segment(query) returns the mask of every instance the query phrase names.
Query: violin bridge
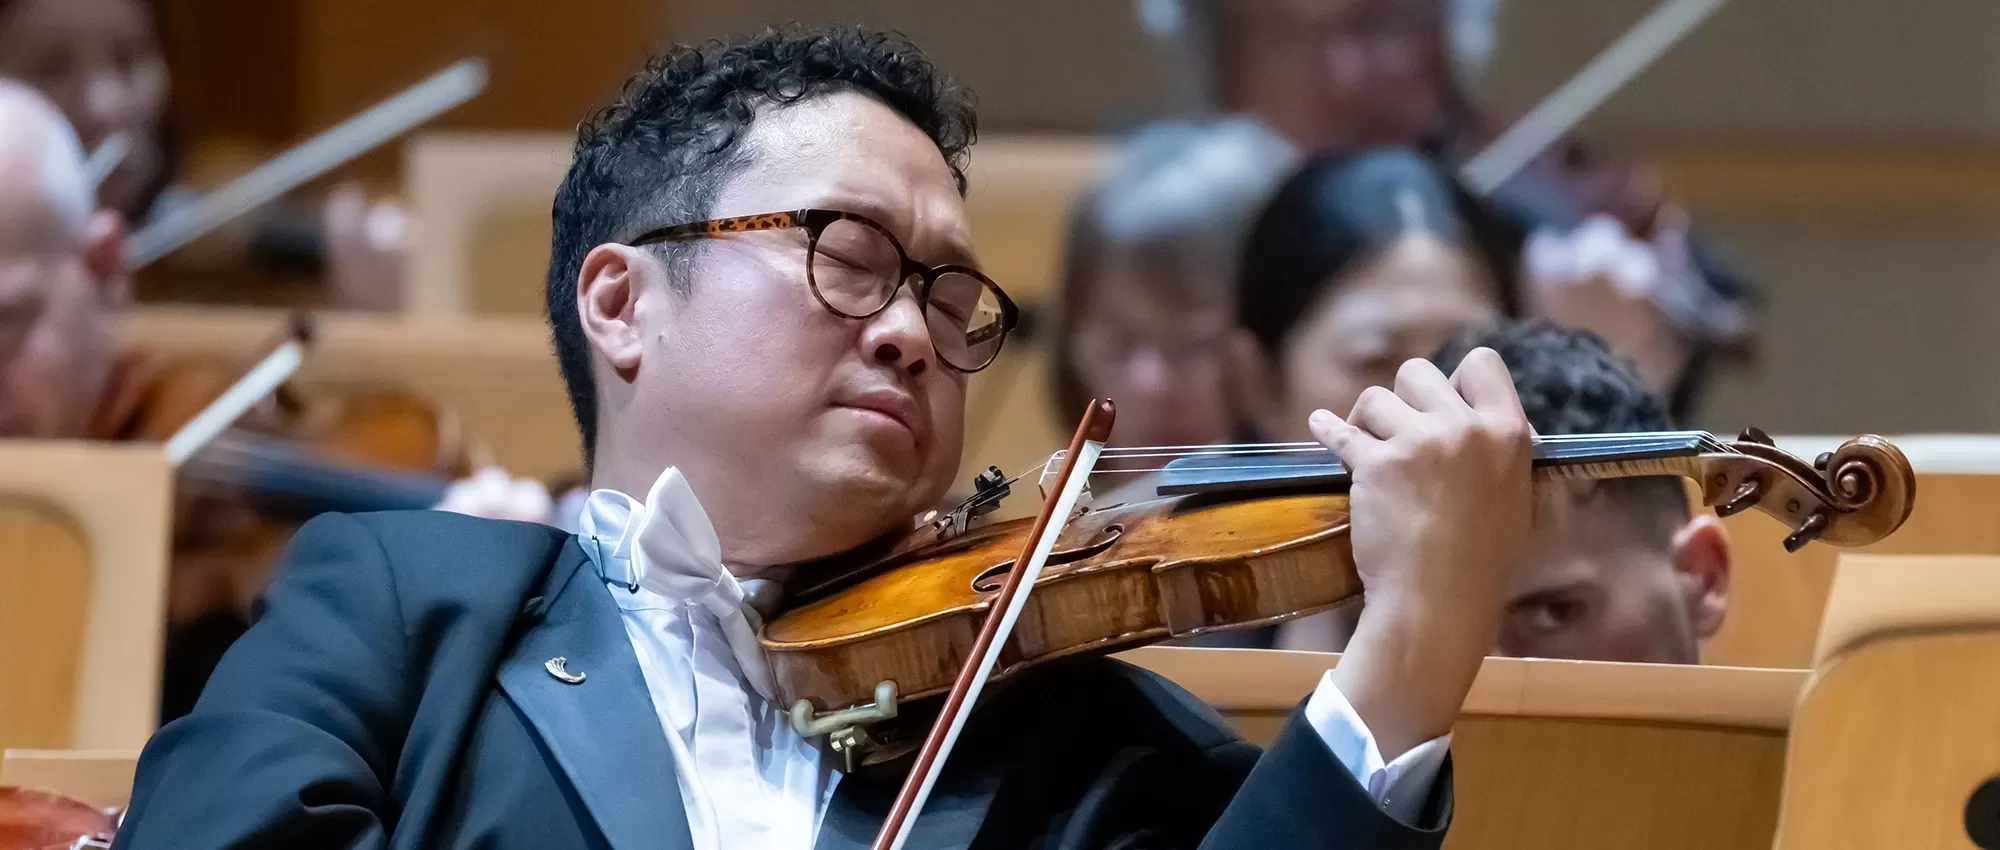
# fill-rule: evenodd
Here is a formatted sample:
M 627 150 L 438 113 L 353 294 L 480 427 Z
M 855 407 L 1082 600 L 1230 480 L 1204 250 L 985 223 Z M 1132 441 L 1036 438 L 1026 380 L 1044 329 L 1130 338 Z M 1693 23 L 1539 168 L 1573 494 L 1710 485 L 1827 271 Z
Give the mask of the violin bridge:
M 1064 453 L 1058 452 L 1044 468 L 1037 482 L 1043 500 L 1047 501 L 1060 471 L 1059 463 Z M 1087 511 L 1093 501 L 1090 480 L 1086 479 L 1078 496 L 1076 504 L 1078 509 L 1072 514 L 1072 518 Z
M 843 757 L 847 770 L 851 772 L 859 762 L 861 756 L 878 745 L 866 730 L 868 726 L 894 718 L 898 710 L 898 690 L 894 681 L 884 680 L 876 685 L 874 702 L 829 712 L 816 712 L 809 701 L 802 699 L 793 704 L 790 713 L 790 722 L 795 731 L 808 738 L 826 734 L 829 746 Z

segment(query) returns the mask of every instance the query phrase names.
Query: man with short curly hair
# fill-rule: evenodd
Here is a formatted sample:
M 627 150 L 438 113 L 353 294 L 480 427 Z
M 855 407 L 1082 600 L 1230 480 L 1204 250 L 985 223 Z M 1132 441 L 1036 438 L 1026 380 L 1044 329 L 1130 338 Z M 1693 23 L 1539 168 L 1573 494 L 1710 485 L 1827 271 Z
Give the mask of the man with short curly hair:
M 1583 482 L 1544 488 L 1527 561 L 1516 571 L 1497 648 L 1504 656 L 1689 664 L 1699 662 L 1699 641 L 1719 631 L 1727 608 L 1730 565 L 1726 530 L 1712 513 L 1693 516 L 1682 478 L 1665 476 Z M 1628 361 L 1613 354 L 1601 337 L 1539 321 L 1525 321 L 1474 332 L 1448 344 L 1432 358 L 1440 369 L 1453 370 L 1475 347 L 1491 348 L 1507 363 L 1528 418 L 1539 435 L 1602 434 L 1674 430 L 1663 401 L 1648 391 Z
M 939 502 L 960 462 L 967 379 L 996 357 L 1019 312 L 976 262 L 962 194 L 975 123 L 969 97 L 902 38 L 859 29 L 787 30 L 665 54 L 580 130 L 575 160 L 556 197 L 547 302 L 553 338 L 593 476 L 578 533 L 434 512 L 320 517 L 299 532 L 254 628 L 226 658 L 193 714 L 162 729 L 143 754 L 121 847 L 811 848 L 865 846 L 909 765 L 893 747 L 853 770 L 819 738 L 791 725 L 758 631 L 798 587 L 825 579 L 826 559 L 909 530 L 911 516 Z M 1311 429 L 1353 469 L 1351 549 L 1371 604 L 1339 668 L 1328 671 L 1267 753 L 1236 739 L 1218 717 L 1166 680 L 1116 661 L 1081 656 L 1018 671 L 986 693 L 915 825 L 909 847 L 1437 848 L 1450 812 L 1448 732 L 1497 627 L 1507 566 L 1518 560 L 1531 506 L 1528 429 L 1498 356 L 1483 350 L 1449 376 L 1418 360 L 1344 419 L 1319 410 Z

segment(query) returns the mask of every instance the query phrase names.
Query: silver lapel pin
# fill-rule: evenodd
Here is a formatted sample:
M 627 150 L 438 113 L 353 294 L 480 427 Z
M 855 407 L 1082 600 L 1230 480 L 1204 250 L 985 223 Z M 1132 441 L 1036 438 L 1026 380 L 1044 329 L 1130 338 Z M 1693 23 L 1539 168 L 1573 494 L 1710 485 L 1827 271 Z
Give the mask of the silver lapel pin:
M 565 683 L 573 685 L 584 682 L 587 674 L 583 672 L 571 673 L 566 670 L 567 658 L 559 656 L 546 661 L 544 667 L 551 676 Z

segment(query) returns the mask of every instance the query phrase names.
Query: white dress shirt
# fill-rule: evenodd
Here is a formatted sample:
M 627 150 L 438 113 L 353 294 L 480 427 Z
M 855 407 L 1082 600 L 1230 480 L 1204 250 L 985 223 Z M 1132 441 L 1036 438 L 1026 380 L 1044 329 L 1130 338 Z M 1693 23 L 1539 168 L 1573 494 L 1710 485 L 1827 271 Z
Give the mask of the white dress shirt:
M 786 708 L 775 703 L 770 675 L 756 638 L 762 618 L 746 604 L 744 588 L 721 563 L 719 538 L 679 470 L 670 467 L 658 478 L 644 504 L 612 489 L 591 492 L 581 511 L 579 537 L 617 603 L 671 751 L 695 850 L 735 848 L 810 848 L 840 775 L 834 755 L 791 729 Z M 1338 759 L 1391 815 L 1410 823 L 1426 798 L 1447 751 L 1450 736 L 1425 743 L 1386 765 L 1373 737 L 1329 677 L 1323 679 L 1306 705 L 1306 718 Z

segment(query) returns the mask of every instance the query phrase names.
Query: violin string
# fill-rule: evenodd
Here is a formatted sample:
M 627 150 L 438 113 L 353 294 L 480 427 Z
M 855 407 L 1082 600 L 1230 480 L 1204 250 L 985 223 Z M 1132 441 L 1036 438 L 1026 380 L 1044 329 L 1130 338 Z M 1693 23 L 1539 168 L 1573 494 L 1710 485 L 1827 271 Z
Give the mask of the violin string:
M 1149 458 L 1201 458 L 1207 456 L 1268 456 L 1329 451 L 1323 443 L 1303 440 L 1299 442 L 1229 442 L 1191 446 L 1127 446 L 1123 448 L 1106 448 L 1103 455 L 1130 460 L 1145 460 Z M 1703 430 L 1651 430 L 1647 432 L 1609 432 L 1605 434 L 1553 434 L 1536 438 L 1536 444 L 1615 444 L 1620 440 L 1692 440 L 1710 452 L 1735 452 L 1729 443 Z M 951 512 L 969 512 L 999 501 L 1006 489 L 1062 460 L 1062 452 L 1054 452 L 1045 460 L 1003 482 L 1001 487 L 967 496 Z M 1204 466 L 1201 472 L 1245 472 L 1249 470 L 1275 470 L 1345 472 L 1345 464 L 1297 464 L 1233 464 L 1229 466 Z M 1092 471 L 1092 476 L 1127 476 L 1175 471 L 1167 466 L 1145 466 L 1141 468 L 1110 468 L 1099 466 Z
M 1696 438 L 1700 447 L 1722 451 L 1731 451 L 1730 447 L 1706 432 L 1635 432 L 1616 434 L 1556 435 L 1537 439 L 1538 445 L 1580 445 L 1603 444 L 1603 451 L 1609 454 L 1620 448 L 1645 448 L 1633 445 L 1634 439 L 1659 440 Z M 1346 467 L 1337 460 L 1325 463 L 1300 463 L 1294 462 L 1265 464 L 1249 463 L 1206 465 L 1197 468 L 1201 473 L 1214 473 L 1280 469 L 1305 473 L 1317 470 L 1344 472 Z M 1140 468 L 1098 468 L 1093 475 L 1123 475 L 1180 471 L 1166 465 Z M 1128 454 L 1124 458 L 1207 458 L 1209 454 L 1201 452 L 1186 454 L 1170 452 Z M 1256 456 L 1267 453 L 1249 452 L 1221 452 L 1215 456 Z M 1558 458 L 1553 459 L 1588 460 L 1587 457 Z M 1328 451 L 1316 443 L 1312 443 L 1321 451 Z
M 1214 450 L 1237 451 L 1315 449 L 1325 449 L 1324 444 L 1314 441 L 1181 445 L 1177 446 L 1144 446 L 1107 448 L 1106 453 L 1139 451 L 1154 452 L 1178 451 L 1203 452 Z M 1713 435 L 1703 431 L 1687 430 L 1683 431 L 1660 431 L 1614 432 L 1579 434 L 1559 434 L 1535 437 L 1536 443 L 1593 442 L 1636 438 L 1659 439 L 1687 439 L 1706 438 L 1714 441 Z
M 1308 442 L 1222 444 L 1203 446 L 1151 446 L 1125 447 L 1105 450 L 1105 457 L 1138 459 L 1158 457 L 1267 455 L 1329 451 L 1322 443 Z M 1620 441 L 1696 439 L 1703 445 L 1716 450 L 1728 450 L 1728 446 L 1705 431 L 1660 431 L 1656 432 L 1626 432 L 1595 434 L 1567 434 L 1536 437 L 1536 445 L 1599 444 L 1614 444 Z M 1060 461 L 1062 452 L 1057 452 L 1053 459 Z

